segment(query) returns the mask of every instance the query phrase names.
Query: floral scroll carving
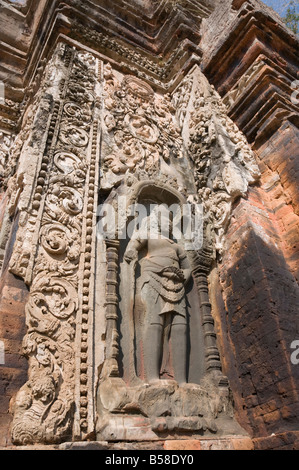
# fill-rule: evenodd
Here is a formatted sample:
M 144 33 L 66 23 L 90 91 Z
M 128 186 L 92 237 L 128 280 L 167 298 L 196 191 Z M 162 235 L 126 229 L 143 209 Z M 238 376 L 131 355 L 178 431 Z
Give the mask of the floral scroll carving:
M 75 351 L 74 344 L 77 328 L 77 316 L 82 302 L 77 293 L 81 289 L 79 275 L 81 255 L 86 242 L 82 235 L 86 222 L 84 218 L 84 202 L 88 196 L 86 183 L 90 180 L 90 172 L 88 147 L 92 130 L 95 105 L 96 61 L 90 54 L 79 53 L 65 46 L 60 46 L 61 68 L 66 71 L 60 85 L 60 96 L 56 97 L 59 103 L 52 132 L 54 139 L 46 159 L 50 173 L 48 179 L 44 179 L 40 192 L 39 204 L 40 224 L 35 228 L 37 249 L 33 266 L 29 300 L 26 307 L 26 322 L 28 330 L 24 342 L 24 353 L 29 361 L 29 380 L 17 395 L 13 428 L 13 439 L 16 444 L 48 443 L 59 442 L 72 434 L 75 405 Z M 30 217 L 34 216 L 35 208 L 34 204 Z
M 108 186 L 121 179 L 123 174 L 132 174 L 136 175 L 139 171 L 152 172 L 168 174 L 171 170 L 169 166 L 172 160 L 178 160 L 182 155 L 182 138 L 174 114 L 174 109 L 169 95 L 157 96 L 148 84 L 133 76 L 128 76 L 118 79 L 109 63 L 105 67 L 105 113 L 104 122 L 105 128 L 104 169 L 103 167 L 104 180 L 102 184 Z
M 260 172 L 256 162 L 254 153 L 251 149 L 244 135 L 227 115 L 227 109 L 218 94 L 196 66 L 193 71 L 185 78 L 179 88 L 175 91 L 173 99 L 177 109 L 176 114 L 180 122 L 181 128 L 185 130 L 184 142 L 188 149 L 189 156 L 193 163 L 193 169 L 197 189 L 198 201 L 204 206 L 207 225 L 212 236 L 212 243 L 216 252 L 221 254 L 224 248 L 226 230 L 230 221 L 233 202 L 239 197 L 246 197 L 249 185 L 258 181 Z

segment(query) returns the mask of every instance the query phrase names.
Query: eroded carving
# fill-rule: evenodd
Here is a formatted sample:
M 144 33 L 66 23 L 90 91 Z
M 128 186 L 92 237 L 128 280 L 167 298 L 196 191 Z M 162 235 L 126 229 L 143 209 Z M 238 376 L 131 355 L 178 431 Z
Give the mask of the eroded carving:
M 200 71 L 196 68 L 185 80 L 183 86 L 183 97 L 188 89 L 189 102 L 183 103 L 183 116 L 188 118 L 188 126 L 185 130 L 184 140 L 188 148 L 190 157 L 194 163 L 194 169 L 198 195 L 198 201 L 204 205 L 206 217 L 213 235 L 213 242 L 216 252 L 221 254 L 224 248 L 224 236 L 230 220 L 232 204 L 239 197 L 245 197 L 249 186 L 258 180 L 260 173 L 253 153 L 244 136 L 238 128 L 226 114 L 226 107 L 222 102 L 219 96 Z M 175 102 L 180 103 L 178 91 L 175 95 Z
M 108 268 L 107 295 L 107 359 L 99 379 L 97 436 L 102 439 L 122 438 L 126 422 L 134 428 L 136 420 L 143 419 L 143 426 L 149 439 L 161 434 L 174 435 L 221 432 L 222 419 L 234 434 L 238 427 L 232 418 L 233 408 L 228 381 L 223 374 L 209 298 L 208 275 L 217 254 L 221 254 L 224 248 L 225 234 L 230 222 L 233 204 L 240 197 L 245 197 L 249 186 L 259 179 L 259 171 L 254 156 L 244 136 L 227 116 L 226 109 L 219 97 L 196 66 L 172 94 L 161 97 L 139 79 L 116 73 L 108 63 L 104 69 L 105 106 L 102 154 L 102 191 L 112 190 L 107 200 L 117 212 L 117 195 L 126 196 L 131 202 L 154 201 L 159 205 L 165 197 L 189 205 L 193 218 L 199 205 L 203 206 L 202 241 L 201 247 L 182 250 L 169 235 L 154 240 L 136 234 L 125 246 L 116 239 L 122 230 L 110 233 L 111 239 L 106 244 Z M 198 373 L 194 373 L 190 343 L 193 353 L 197 346 Z M 181 175 L 185 171 L 189 178 L 189 182 Z
M 139 253 L 142 249 L 147 249 L 147 253 L 140 262 L 141 268 L 140 288 L 141 292 L 141 299 L 144 306 L 144 326 L 143 337 L 146 378 L 149 383 L 155 382 L 160 379 L 161 362 L 164 354 L 164 360 L 166 360 L 169 347 L 170 333 L 172 338 L 172 350 L 174 373 L 175 380 L 181 384 L 186 382 L 187 375 L 186 371 L 187 363 L 187 313 L 185 293 L 185 286 L 191 278 L 191 269 L 187 256 L 182 247 L 169 238 L 170 214 L 167 208 L 162 205 L 155 208 L 151 215 L 151 222 L 155 223 L 156 228 L 151 227 L 151 233 L 139 233 L 129 242 L 125 255 L 125 260 L 129 263 L 136 261 Z M 160 214 L 162 220 L 157 220 Z
M 248 86 L 264 67 L 267 64 L 264 60 L 266 56 L 260 55 L 256 60 L 249 68 L 237 83 L 233 89 L 224 97 L 223 101 L 226 106 L 232 107 Z
M 75 332 L 74 325 L 74 317 L 78 303 L 77 292 L 69 282 L 54 275 L 46 277 L 42 274 L 35 279 L 35 286 L 30 295 L 30 299 L 26 307 L 26 319 L 28 331 L 24 341 L 24 353 L 29 359 L 29 380 L 18 394 L 15 407 L 15 417 L 13 427 L 13 439 L 18 444 L 31 444 L 35 442 L 59 441 L 61 433 L 69 432 L 72 420 L 72 409 L 74 405 L 74 399 L 69 386 L 73 378 L 73 371 L 69 364 L 74 361 L 74 352 L 72 346 Z
M 120 242 L 110 240 L 106 242 L 108 267 L 107 284 L 107 352 L 107 357 L 99 379 L 98 398 L 98 419 L 97 430 L 99 439 L 124 438 L 126 425 L 136 437 L 135 427 L 141 426 L 148 439 L 155 439 L 161 435 L 213 434 L 221 431 L 221 418 L 232 432 L 236 432 L 235 423 L 232 417 L 232 403 L 227 380 L 222 375 L 220 357 L 216 342 L 216 337 L 209 299 L 207 275 L 211 267 L 213 250 L 186 251 L 183 240 L 173 240 L 169 208 L 157 202 L 123 249 Z M 135 200 L 147 204 L 147 198 L 153 200 L 168 196 L 173 201 L 190 204 L 180 194 L 165 183 L 160 186 L 156 180 L 139 181 L 130 176 L 132 186 L 122 186 L 110 196 L 109 203 L 117 198 L 117 193 L 127 190 L 131 202 Z
M 120 180 L 123 174 L 134 173 L 140 170 L 160 172 L 172 174 L 171 162 L 182 157 L 182 141 L 179 130 L 174 117 L 174 110 L 169 95 L 159 97 L 155 94 L 149 85 L 133 76 L 127 76 L 119 81 L 108 63 L 105 68 L 105 89 L 107 96 L 105 101 L 106 111 L 104 119 L 107 134 L 105 138 L 105 143 L 103 148 L 105 165 L 103 186 L 108 187 Z
M 84 245 L 87 252 L 85 256 L 83 270 L 86 278 L 90 255 L 86 240 L 82 238 L 83 228 L 88 226 L 89 212 L 83 220 L 84 200 L 90 201 L 89 193 L 86 187 L 86 182 L 91 169 L 87 163 L 89 156 L 86 148 L 90 140 L 90 132 L 92 124 L 94 98 L 92 92 L 95 85 L 95 60 L 88 55 L 63 47 L 62 58 L 68 65 L 68 75 L 62 79 L 58 106 L 54 115 L 57 122 L 52 124 L 50 153 L 43 158 L 42 173 L 38 179 L 32 210 L 23 226 L 27 229 L 30 222 L 31 241 L 37 235 L 35 248 L 36 256 L 30 267 L 28 256 L 24 261 L 24 274 L 31 270 L 30 296 L 26 309 L 26 320 L 28 331 L 24 341 L 24 352 L 29 361 L 29 380 L 21 390 L 17 397 L 13 428 L 13 441 L 18 444 L 24 444 L 60 442 L 66 436 L 71 435 L 75 408 L 75 365 L 76 355 L 74 347 L 79 304 L 78 292 L 81 288 L 88 300 L 88 289 L 80 287 L 79 271 L 82 250 Z M 10 269 L 20 272 L 23 263 L 17 250 Z M 33 227 L 37 209 L 43 209 L 40 213 L 40 225 Z M 82 336 L 81 353 L 86 355 L 87 349 L 83 347 L 86 336 L 86 330 Z M 51 164 L 51 174 L 46 183 L 45 168 Z M 66 87 L 68 80 L 77 86 Z M 90 227 L 85 229 L 85 234 L 90 235 Z M 20 245 L 23 227 L 18 237 Z M 31 243 L 31 254 L 35 246 Z M 18 258 L 18 266 L 13 264 Z
M 12 174 L 13 169 L 9 161 L 11 149 L 13 141 L 13 135 L 6 133 L 0 132 L 0 183 L 2 188 L 5 188 L 7 184 L 9 178 Z
M 103 72 L 103 99 L 97 119 L 95 89 L 99 72 L 97 60 L 91 55 L 63 46 L 51 67 L 44 69 L 49 80 L 62 60 L 63 66 L 55 96 L 44 104 L 48 114 L 47 136 L 28 213 L 22 215 L 10 269 L 25 279 L 31 290 L 26 312 L 28 331 L 24 341 L 24 351 L 29 361 L 29 380 L 17 396 L 13 432 L 14 443 L 59 442 L 72 433 L 73 418 L 76 407 L 76 438 L 88 437 L 89 423 L 94 417 L 90 400 L 94 398 L 90 374 L 91 314 L 95 306 L 89 294 L 93 281 L 95 206 L 97 159 L 101 158 L 101 197 L 108 197 L 114 208 L 117 195 L 126 195 L 131 202 L 164 202 L 164 198 L 194 207 L 201 202 L 204 207 L 203 248 L 188 251 L 169 236 L 163 235 L 155 241 L 145 237 L 121 244 L 116 236 L 105 242 L 107 272 L 105 306 L 105 359 L 99 368 L 98 411 L 97 433 L 100 439 L 112 439 L 114 430 L 125 433 L 124 420 L 131 416 L 135 424 L 143 416 L 148 439 L 164 434 L 217 433 L 219 418 L 224 419 L 233 433 L 232 402 L 227 381 L 223 376 L 209 299 L 207 278 L 215 252 L 222 252 L 233 203 L 239 197 L 245 196 L 249 185 L 257 180 L 259 172 L 245 138 L 229 119 L 219 97 L 198 69 L 194 69 L 172 96 L 156 94 L 149 85 L 134 76 L 124 76 L 106 63 Z M 28 115 L 28 130 L 34 118 Z M 193 350 L 199 363 L 194 364 Z M 99 137 L 98 118 L 102 125 Z

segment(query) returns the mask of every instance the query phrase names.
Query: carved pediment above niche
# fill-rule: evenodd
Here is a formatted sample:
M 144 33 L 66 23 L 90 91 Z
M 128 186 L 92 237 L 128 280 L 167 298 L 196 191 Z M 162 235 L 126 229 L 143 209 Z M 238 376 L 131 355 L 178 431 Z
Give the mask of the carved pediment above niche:
M 180 179 L 180 174 L 175 174 L 175 162 L 184 162 L 184 149 L 182 137 L 175 116 L 175 109 L 169 95 L 162 96 L 155 93 L 151 87 L 146 83 L 133 76 L 123 76 L 112 70 L 111 65 L 107 64 L 104 71 L 105 85 L 105 102 L 102 157 L 103 161 L 101 187 L 105 189 L 111 188 L 123 181 L 124 175 L 133 174 L 144 172 L 153 175 L 163 174 L 169 177 Z
M 113 70 L 110 64 L 106 64 L 104 74 L 105 103 L 102 156 L 103 162 L 101 188 L 105 191 L 125 182 L 129 174 L 138 179 L 143 173 L 154 179 L 163 175 L 176 182 L 178 190 L 184 191 L 196 201 L 204 206 L 205 221 L 209 231 L 215 251 L 221 254 L 224 248 L 224 236 L 231 217 L 232 204 L 240 197 L 246 197 L 249 185 L 258 181 L 260 173 L 254 155 L 243 134 L 227 115 L 227 109 L 220 97 L 206 79 L 196 65 L 171 95 L 159 95 L 145 82 L 133 76 L 125 76 Z

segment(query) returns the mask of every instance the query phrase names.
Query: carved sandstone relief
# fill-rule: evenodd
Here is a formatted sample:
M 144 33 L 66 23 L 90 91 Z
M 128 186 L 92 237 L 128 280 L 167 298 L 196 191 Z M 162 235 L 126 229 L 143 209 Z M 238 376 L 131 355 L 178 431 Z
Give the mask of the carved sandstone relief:
M 98 413 L 97 426 L 98 439 L 139 439 L 141 435 L 151 440 L 163 436 L 172 437 L 204 433 L 208 435 L 216 433 L 221 434 L 224 423 L 234 433 L 240 431 L 232 418 L 232 403 L 227 380 L 221 372 L 221 365 L 209 300 L 207 276 L 212 262 L 211 252 L 203 248 L 200 252 L 188 249 L 184 242 L 163 231 L 163 218 L 169 219 L 169 206 L 176 204 L 187 204 L 187 200 L 169 185 L 151 179 L 137 182 L 131 189 L 128 209 L 134 202 L 148 208 L 148 215 L 140 222 L 141 226 L 129 240 L 106 240 L 106 251 L 108 272 L 106 284 L 106 358 L 101 371 L 97 396 Z M 155 238 L 144 229 L 157 212 L 161 213 L 161 225 Z M 125 185 L 116 190 L 115 198 L 120 189 L 125 191 Z
M 11 271 L 25 278 L 30 288 L 30 297 L 26 309 L 27 334 L 24 340 L 24 353 L 29 361 L 29 380 L 17 395 L 13 428 L 13 439 L 16 444 L 45 443 L 58 442 L 73 435 L 73 422 L 75 410 L 75 387 L 76 363 L 75 339 L 78 335 L 80 340 L 76 345 L 81 351 L 80 357 L 82 374 L 79 395 L 79 427 L 83 433 L 87 431 L 87 395 L 84 364 L 87 360 L 86 340 L 89 308 L 88 289 L 90 278 L 91 236 L 93 211 L 89 206 L 94 201 L 95 169 L 93 158 L 95 150 L 93 139 L 94 116 L 96 104 L 95 89 L 97 66 L 96 60 L 89 54 L 78 52 L 64 45 L 58 45 L 48 78 L 57 79 L 53 108 L 48 135 L 36 182 L 35 191 L 26 223 L 20 227 L 15 250 L 11 264 Z M 30 223 L 30 239 L 24 237 L 22 246 L 23 231 L 28 229 Z M 48 93 L 52 83 L 48 83 Z M 28 262 L 23 262 L 25 255 Z
M 228 116 L 226 106 L 222 103 L 221 98 L 196 66 L 184 80 L 180 87 L 174 92 L 174 102 L 177 106 L 177 117 L 181 122 L 182 134 L 185 145 L 188 149 L 189 156 L 193 163 L 194 178 L 196 182 L 198 201 L 203 204 L 207 226 L 212 238 L 211 242 L 216 253 L 221 254 L 225 248 L 225 233 L 231 218 L 232 204 L 240 197 L 246 197 L 249 185 L 258 181 L 260 174 L 254 154 L 242 133 Z
M 101 187 L 108 189 L 122 181 L 123 177 L 131 174 L 138 178 L 138 175 L 163 174 L 176 179 L 183 190 L 183 167 L 179 172 L 174 170 L 175 164 L 186 164 L 183 154 L 184 150 L 180 130 L 174 117 L 175 111 L 169 95 L 157 96 L 149 85 L 133 76 L 118 76 L 107 63 L 104 74 L 105 82 L 105 95 L 104 138 L 102 176 Z
M 105 101 L 106 113 L 103 124 L 109 138 L 105 139 L 103 177 L 101 184 L 102 188 L 110 187 L 119 183 L 127 174 L 142 175 L 167 175 L 175 180 L 181 191 L 188 190 L 189 194 L 204 206 L 207 230 L 212 234 L 215 253 L 221 254 L 224 248 L 224 236 L 230 220 L 233 202 L 239 197 L 245 197 L 249 186 L 259 179 L 260 173 L 254 154 L 240 130 L 227 116 L 227 110 L 220 97 L 209 84 L 196 65 L 171 96 L 167 95 L 163 97 L 157 96 L 150 87 L 139 79 L 129 76 L 117 79 L 116 73 L 112 71 L 111 66 L 107 64 L 105 70 L 105 89 L 108 96 Z
M 232 418 L 232 404 L 227 379 L 223 376 L 210 305 L 207 279 L 216 251 L 221 252 L 224 233 L 230 218 L 232 201 L 246 194 L 249 182 L 255 181 L 250 172 L 258 172 L 251 151 L 244 138 L 227 120 L 220 98 L 207 83 L 198 69 L 194 69 L 172 96 L 161 97 L 145 83 L 132 76 L 123 76 L 107 64 L 104 73 L 105 107 L 103 129 L 101 199 L 112 206 L 116 214 L 124 213 L 126 230 L 135 203 L 147 208 L 140 226 L 156 211 L 152 207 L 176 204 L 189 207 L 193 218 L 195 207 L 201 202 L 204 207 L 203 238 L 201 247 L 184 249 L 175 239 L 161 234 L 154 240 L 137 232 L 131 237 L 119 237 L 122 230 L 109 233 L 105 243 L 101 242 L 100 248 L 107 256 L 106 313 L 106 360 L 101 368 L 97 398 L 98 412 L 97 429 L 98 439 L 138 439 L 138 430 L 141 425 L 148 439 L 156 439 L 160 436 L 176 436 L 191 433 L 221 434 L 224 423 L 233 433 L 240 431 Z M 127 202 L 121 209 L 118 204 L 119 197 L 124 197 Z M 242 170 L 238 165 L 242 157 L 247 167 Z M 252 166 L 248 171 L 248 161 Z
M 123 75 L 108 64 L 104 66 L 89 53 L 80 52 L 61 44 L 45 69 L 40 95 L 35 98 L 36 114 L 27 124 L 28 142 L 20 149 L 20 169 L 30 154 L 35 156 L 35 173 L 30 176 L 34 191 L 29 197 L 26 171 L 23 192 L 18 206 L 21 210 L 20 224 L 10 268 L 13 273 L 23 278 L 31 290 L 26 310 L 27 334 L 24 340 L 24 352 L 29 361 L 29 379 L 17 396 L 12 438 L 16 444 L 60 442 L 67 439 L 86 439 L 96 430 L 99 439 L 138 439 L 141 422 L 149 439 L 197 433 L 221 434 L 223 427 L 239 433 L 232 416 L 233 408 L 227 379 L 223 376 L 210 304 L 207 279 L 216 251 L 221 252 L 225 230 L 229 222 L 232 203 L 237 197 L 245 195 L 249 184 L 256 180 L 258 173 L 251 151 L 242 135 L 227 118 L 220 100 L 196 67 L 184 80 L 173 96 L 157 94 L 148 84 L 131 75 Z M 152 246 L 151 240 L 145 238 L 135 251 L 135 259 L 130 259 L 130 237 L 121 238 L 117 231 L 96 243 L 95 225 L 97 196 L 124 216 L 120 232 L 134 219 L 134 206 L 142 204 L 151 216 L 151 204 L 187 206 L 189 216 L 194 219 L 198 202 L 204 206 L 201 247 L 182 246 L 173 236 L 165 237 Z M 156 338 L 155 359 L 150 355 L 152 335 Z M 158 267 L 148 259 L 160 252 Z M 125 207 L 119 208 L 118 197 L 126 197 Z M 37 148 L 28 146 L 33 132 Z M 103 345 L 103 357 L 97 357 L 99 344 Z M 106 326 L 99 334 L 94 322 Z M 38 122 L 43 122 L 44 128 L 38 132 Z M 97 176 L 101 189 L 97 195 Z
M 0 132 L 0 179 L 1 189 L 5 188 L 8 180 L 11 175 L 11 166 L 9 160 L 10 155 L 10 151 L 15 136 L 9 133 Z

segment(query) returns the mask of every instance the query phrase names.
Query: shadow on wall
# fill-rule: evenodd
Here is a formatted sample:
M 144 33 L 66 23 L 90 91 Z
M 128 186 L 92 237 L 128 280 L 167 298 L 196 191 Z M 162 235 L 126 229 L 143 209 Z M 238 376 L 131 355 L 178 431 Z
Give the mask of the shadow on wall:
M 222 348 L 229 348 L 229 351 L 222 351 L 235 365 L 235 370 L 227 371 L 234 394 L 237 394 L 236 401 L 242 407 L 241 414 L 245 412 L 254 436 L 261 436 L 277 432 L 298 430 L 299 404 L 298 394 L 299 386 L 299 367 L 292 358 L 294 340 L 299 340 L 299 317 L 298 313 L 299 297 L 299 287 L 289 270 L 282 255 L 275 247 L 268 244 L 257 235 L 251 227 L 242 245 L 234 256 L 237 261 L 232 268 L 223 273 L 223 288 L 226 307 L 222 309 L 221 328 L 223 332 L 227 331 L 228 341 L 223 343 Z M 228 368 L 232 365 L 226 360 Z
M 10 426 L 12 421 L 13 406 L 16 395 L 27 380 L 28 363 L 26 358 L 22 355 L 22 345 L 23 339 L 26 333 L 25 316 L 25 308 L 28 298 L 28 289 L 24 282 L 12 274 L 8 270 L 8 265 L 15 239 L 17 224 L 17 220 L 12 230 L 12 236 L 7 246 L 0 286 L 0 392 L 0 446 L 4 447 L 11 444 Z

